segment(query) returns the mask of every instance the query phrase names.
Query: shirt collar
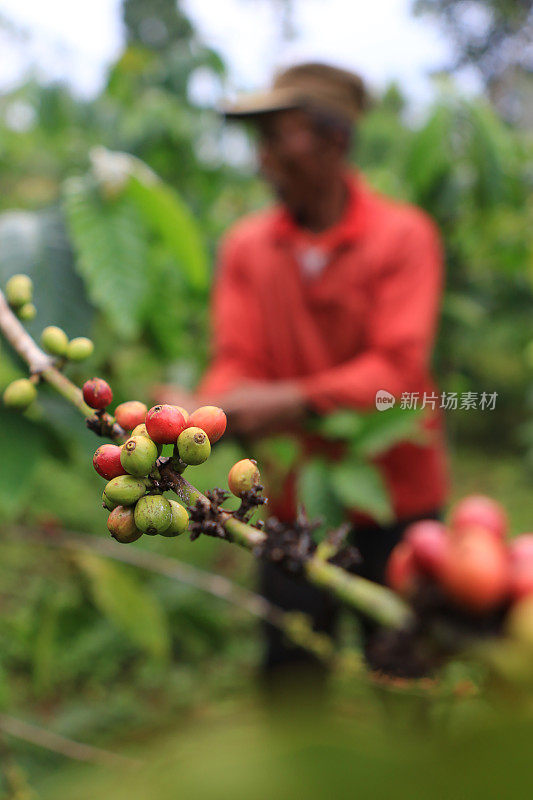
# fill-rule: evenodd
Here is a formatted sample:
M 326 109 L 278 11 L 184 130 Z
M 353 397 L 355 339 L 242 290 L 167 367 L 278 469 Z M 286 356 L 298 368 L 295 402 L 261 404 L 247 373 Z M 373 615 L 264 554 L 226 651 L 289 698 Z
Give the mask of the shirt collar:
M 299 226 L 286 208 L 282 206 L 275 207 L 272 219 L 272 226 L 273 238 L 279 242 L 288 242 L 294 244 L 305 244 L 325 250 L 332 250 L 343 244 L 357 241 L 364 230 L 367 217 L 367 197 L 368 191 L 361 177 L 355 172 L 347 170 L 344 176 L 345 183 L 348 190 L 348 198 L 344 212 L 340 220 L 332 226 L 319 234 L 315 234 Z

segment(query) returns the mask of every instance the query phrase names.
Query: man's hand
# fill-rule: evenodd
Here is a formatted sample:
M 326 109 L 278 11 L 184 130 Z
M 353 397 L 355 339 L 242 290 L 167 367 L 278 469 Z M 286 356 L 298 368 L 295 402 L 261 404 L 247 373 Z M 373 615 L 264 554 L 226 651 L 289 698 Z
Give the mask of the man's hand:
M 289 423 L 293 423 L 301 419 L 305 412 L 305 398 L 296 384 L 290 381 L 278 381 L 274 382 L 246 382 L 217 398 L 217 404 L 222 407 L 228 418 L 228 429 L 234 434 L 251 436 L 274 432 L 282 429 Z

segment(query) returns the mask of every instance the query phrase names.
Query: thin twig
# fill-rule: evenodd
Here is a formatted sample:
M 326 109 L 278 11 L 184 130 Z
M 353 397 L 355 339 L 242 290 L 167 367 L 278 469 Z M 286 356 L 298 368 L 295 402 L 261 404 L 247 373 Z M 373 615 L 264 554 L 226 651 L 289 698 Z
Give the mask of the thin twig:
M 106 750 L 81 743 L 10 716 L 0 713 L 0 730 L 8 735 L 57 753 L 72 759 L 84 762 L 114 767 L 121 766 L 128 767 L 139 766 L 143 763 L 136 759 L 111 752 Z

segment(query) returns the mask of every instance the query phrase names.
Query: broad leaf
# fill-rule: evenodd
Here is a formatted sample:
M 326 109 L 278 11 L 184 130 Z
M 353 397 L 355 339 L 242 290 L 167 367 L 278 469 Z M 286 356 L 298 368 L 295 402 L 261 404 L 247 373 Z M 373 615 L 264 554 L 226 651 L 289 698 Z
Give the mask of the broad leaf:
M 404 409 L 397 407 L 381 412 L 376 412 L 365 416 L 359 433 L 352 441 L 351 452 L 358 456 L 367 458 L 376 456 L 386 451 L 398 443 L 408 441 L 423 444 L 426 440 L 426 436 L 420 425 L 422 411 L 418 409 Z
M 350 410 L 345 409 L 332 413 L 317 421 L 316 428 L 320 434 L 328 438 L 345 440 L 350 439 L 358 434 L 364 424 L 362 414 Z
M 372 465 L 356 461 L 344 462 L 331 464 L 330 471 L 333 490 L 338 499 L 346 509 L 356 510 L 368 514 L 383 524 L 391 521 L 393 517 L 392 509 L 385 486 L 380 473 L 377 468 Z
M 298 501 L 303 504 L 306 514 L 310 520 L 323 519 L 328 526 L 334 527 L 339 525 L 343 520 L 343 510 L 340 500 L 333 490 L 332 483 L 331 465 L 320 459 L 314 459 L 303 466 L 298 477 Z

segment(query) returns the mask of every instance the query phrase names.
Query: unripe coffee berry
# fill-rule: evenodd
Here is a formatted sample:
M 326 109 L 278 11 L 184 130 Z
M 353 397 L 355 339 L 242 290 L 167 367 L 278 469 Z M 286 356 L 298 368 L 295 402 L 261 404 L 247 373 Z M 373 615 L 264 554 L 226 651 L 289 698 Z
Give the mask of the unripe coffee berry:
M 116 422 L 126 431 L 131 431 L 139 425 L 143 424 L 148 410 L 144 403 L 137 401 L 127 401 L 117 406 L 114 414 Z
M 11 277 L 6 284 L 6 297 L 9 304 L 16 308 L 22 306 L 27 303 L 31 303 L 33 292 L 33 283 L 29 276 L 22 274 L 18 274 Z
M 187 511 L 181 504 L 176 501 L 169 499 L 168 502 L 171 508 L 171 521 L 169 527 L 160 534 L 166 537 L 172 537 L 177 536 L 183 533 L 187 530 L 189 522 L 189 516 Z
M 136 527 L 133 508 L 125 507 L 119 505 L 110 512 L 107 522 L 107 526 L 109 531 L 114 539 L 121 543 L 131 543 L 142 537 L 142 532 Z
M 48 326 L 43 331 L 41 335 L 41 345 L 49 354 L 61 357 L 66 355 L 67 353 L 69 342 L 67 335 L 62 329 L 56 326 Z
M 136 436 L 129 439 L 121 448 L 120 460 L 122 465 L 127 472 L 132 475 L 141 477 L 149 474 L 153 468 L 158 457 L 156 445 L 148 437 L 140 436 Z
M 111 388 L 105 380 L 98 378 L 92 378 L 84 383 L 82 390 L 84 399 L 88 406 L 96 410 L 101 410 L 105 408 L 111 403 L 113 396 Z
M 184 463 L 190 465 L 198 465 L 203 463 L 208 459 L 211 452 L 211 446 L 207 435 L 201 428 L 195 427 L 188 427 L 179 436 L 177 441 L 179 456 Z
M 111 511 L 119 505 L 119 504 L 110 500 L 107 496 L 104 489 L 102 496 L 102 503 L 103 507 L 110 511 Z
M 129 506 L 135 504 L 145 493 L 147 488 L 145 482 L 140 478 L 129 475 L 122 475 L 112 479 L 106 486 L 104 491 L 106 496 L 109 501 L 122 505 Z
M 8 407 L 24 410 L 30 406 L 37 396 L 37 391 L 35 385 L 28 379 L 18 379 L 9 384 L 6 388 L 3 395 L 3 402 Z
M 17 310 L 17 315 L 20 320 L 25 321 L 29 321 L 33 320 L 36 316 L 37 311 L 35 305 L 32 303 L 26 303 Z
M 141 498 L 138 502 L 135 508 L 135 523 L 138 528 L 145 533 L 152 535 L 160 534 L 167 530 L 170 525 L 172 517 L 171 507 L 169 501 L 161 495 L 148 495 Z
M 84 337 L 76 337 L 69 342 L 67 348 L 66 355 L 69 360 L 77 362 L 82 361 L 90 357 L 94 350 L 94 345 L 90 338 Z
M 121 475 L 125 475 L 127 471 L 124 468 L 121 463 L 121 446 L 110 444 L 103 444 L 96 451 L 93 458 L 93 465 L 97 473 L 108 481 Z
M 228 483 L 230 490 L 235 496 L 240 497 L 247 491 L 249 491 L 260 483 L 260 474 L 255 461 L 250 459 L 243 459 L 234 464 L 228 475 Z
M 201 428 L 207 435 L 211 444 L 217 442 L 222 436 L 226 428 L 227 420 L 225 413 L 221 408 L 213 406 L 204 406 L 195 410 L 189 417 L 188 426 Z
M 180 410 L 175 406 L 166 404 L 153 407 L 147 413 L 145 421 L 146 428 L 151 439 L 158 444 L 166 444 L 175 443 L 186 424 L 184 417 Z
M 151 441 L 153 441 L 149 436 L 148 432 L 144 423 L 136 426 L 132 431 L 131 436 L 143 436 L 147 438 Z M 158 456 L 162 454 L 163 445 L 155 443 L 157 448 Z

